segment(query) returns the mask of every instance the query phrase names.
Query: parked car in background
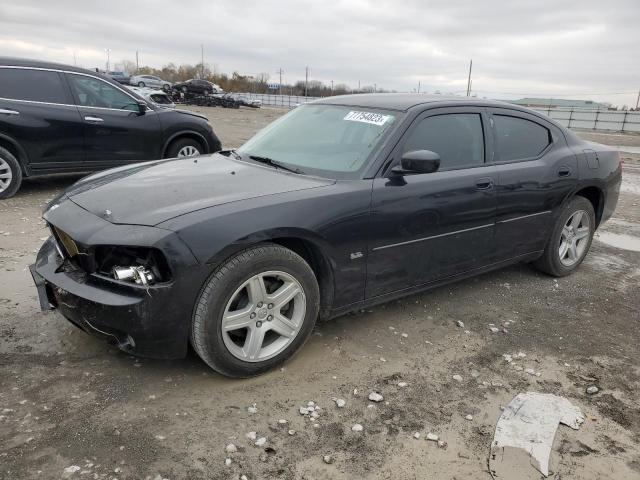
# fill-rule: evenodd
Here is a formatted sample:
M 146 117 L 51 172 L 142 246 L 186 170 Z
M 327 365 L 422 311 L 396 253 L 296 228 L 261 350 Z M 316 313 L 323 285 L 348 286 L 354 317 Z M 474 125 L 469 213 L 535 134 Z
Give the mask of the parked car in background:
M 116 71 L 112 71 L 108 73 L 108 76 L 117 82 L 124 85 L 129 85 L 130 83 L 130 76 L 125 73 L 125 72 Z
M 184 82 L 175 83 L 173 86 L 173 89 L 182 93 L 203 94 L 224 93 L 223 89 L 219 86 L 211 82 L 205 80 L 195 79 L 191 79 Z
M 157 358 L 179 358 L 187 354 L 189 343 L 208 365 L 225 376 L 244 377 L 260 374 L 290 358 L 310 335 L 318 318 L 326 319 L 519 262 L 531 262 L 542 271 L 557 278 L 574 272 L 588 253 L 595 230 L 614 214 L 623 169 L 617 149 L 584 141 L 544 115 L 506 103 L 469 98 L 400 94 L 362 94 L 326 98 L 297 108 L 259 132 L 237 150 L 217 153 L 209 161 L 171 160 L 120 168 L 83 179 L 50 204 L 43 217 L 54 233 L 43 245 L 31 270 L 44 308 L 56 307 L 65 317 L 86 331 L 109 340 L 128 353 Z
M 165 91 L 148 88 L 144 87 L 144 88 L 129 86 L 127 88 L 133 91 L 137 94 L 141 96 L 145 99 L 152 102 L 157 105 L 167 108 L 175 108 L 175 104 L 173 100 L 169 94 Z
M 233 94 L 233 98 L 242 106 L 254 108 L 261 108 L 262 104 L 261 100 L 252 98 L 250 96 L 246 95 Z
M 0 198 L 7 198 L 16 193 L 24 177 L 52 173 L 93 171 L 143 161 L 215 152 L 222 147 L 206 117 L 192 112 L 160 108 L 106 76 L 92 71 L 59 64 L 0 57 Z
M 166 91 L 171 91 L 171 83 L 160 78 L 156 76 L 150 75 L 135 75 L 130 77 L 129 83 L 133 86 L 154 88 L 159 89 Z

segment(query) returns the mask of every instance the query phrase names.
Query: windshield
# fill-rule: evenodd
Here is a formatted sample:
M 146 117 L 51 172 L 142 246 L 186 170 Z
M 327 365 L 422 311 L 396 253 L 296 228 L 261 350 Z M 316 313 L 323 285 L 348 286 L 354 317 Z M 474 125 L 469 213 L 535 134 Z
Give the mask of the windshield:
M 244 157 L 254 156 L 267 158 L 304 173 L 331 178 L 343 179 L 356 178 L 365 167 L 368 159 L 384 135 L 396 121 L 397 112 L 392 112 L 355 107 L 315 104 L 310 104 L 296 108 L 258 133 L 236 151 Z

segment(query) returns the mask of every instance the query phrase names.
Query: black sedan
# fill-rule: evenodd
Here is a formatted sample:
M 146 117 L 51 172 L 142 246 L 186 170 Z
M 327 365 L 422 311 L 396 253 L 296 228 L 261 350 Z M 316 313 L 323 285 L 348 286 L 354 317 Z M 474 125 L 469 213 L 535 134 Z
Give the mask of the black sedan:
M 266 371 L 290 357 L 307 339 L 316 321 L 519 262 L 530 262 L 549 275 L 564 276 L 575 270 L 587 254 L 596 228 L 613 215 L 621 181 L 621 163 L 616 150 L 583 141 L 545 116 L 513 105 L 472 99 L 380 94 L 333 97 L 297 108 L 256 135 L 236 151 L 224 151 L 209 158 L 162 160 L 114 169 L 85 178 L 52 201 L 43 215 L 53 234 L 45 243 L 32 270 L 43 308 L 55 308 L 84 331 L 110 340 L 129 353 L 158 358 L 179 358 L 186 354 L 189 343 L 207 364 L 222 374 L 242 378 Z
M 172 90 L 187 94 L 205 94 L 207 95 L 215 93 L 221 93 L 222 90 L 216 85 L 208 81 L 204 80 L 195 79 L 191 79 L 184 82 L 175 83 L 172 87 Z

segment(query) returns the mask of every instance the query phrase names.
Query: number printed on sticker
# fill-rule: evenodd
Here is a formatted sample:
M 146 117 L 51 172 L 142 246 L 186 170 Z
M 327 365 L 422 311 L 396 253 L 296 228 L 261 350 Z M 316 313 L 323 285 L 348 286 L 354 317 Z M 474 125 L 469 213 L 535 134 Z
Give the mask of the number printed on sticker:
M 384 124 L 390 117 L 389 115 L 384 115 L 377 113 L 372 112 L 368 112 L 350 111 L 343 119 L 349 121 L 354 121 L 372 124 L 380 126 Z

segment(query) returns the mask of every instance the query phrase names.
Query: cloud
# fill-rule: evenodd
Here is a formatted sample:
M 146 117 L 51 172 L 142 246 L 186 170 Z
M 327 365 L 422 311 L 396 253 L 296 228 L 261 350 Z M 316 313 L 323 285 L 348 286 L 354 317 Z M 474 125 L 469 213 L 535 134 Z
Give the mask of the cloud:
M 407 92 L 421 82 L 423 91 L 464 92 L 469 58 L 474 58 L 473 88 L 477 95 L 500 98 L 537 94 L 550 96 L 583 97 L 635 106 L 635 93 L 640 86 L 640 29 L 636 26 L 640 13 L 640 1 L 564 0 L 508 1 L 440 0 L 347 0 L 327 2 L 305 0 L 270 2 L 227 0 L 193 0 L 184 4 L 162 0 L 132 2 L 117 0 L 109 2 L 60 0 L 44 5 L 38 0 L 23 0 L 0 6 L 0 50 L 3 54 L 44 59 L 71 64 L 75 61 L 88 68 L 105 65 L 107 47 L 113 62 L 135 59 L 135 51 L 139 51 L 141 63 L 158 67 L 168 63 L 199 63 L 201 43 L 205 49 L 205 61 L 220 71 L 250 73 L 267 72 L 274 78 L 281 67 L 288 83 L 304 78 L 305 65 L 310 67 L 311 78 L 350 85 L 375 85 Z

